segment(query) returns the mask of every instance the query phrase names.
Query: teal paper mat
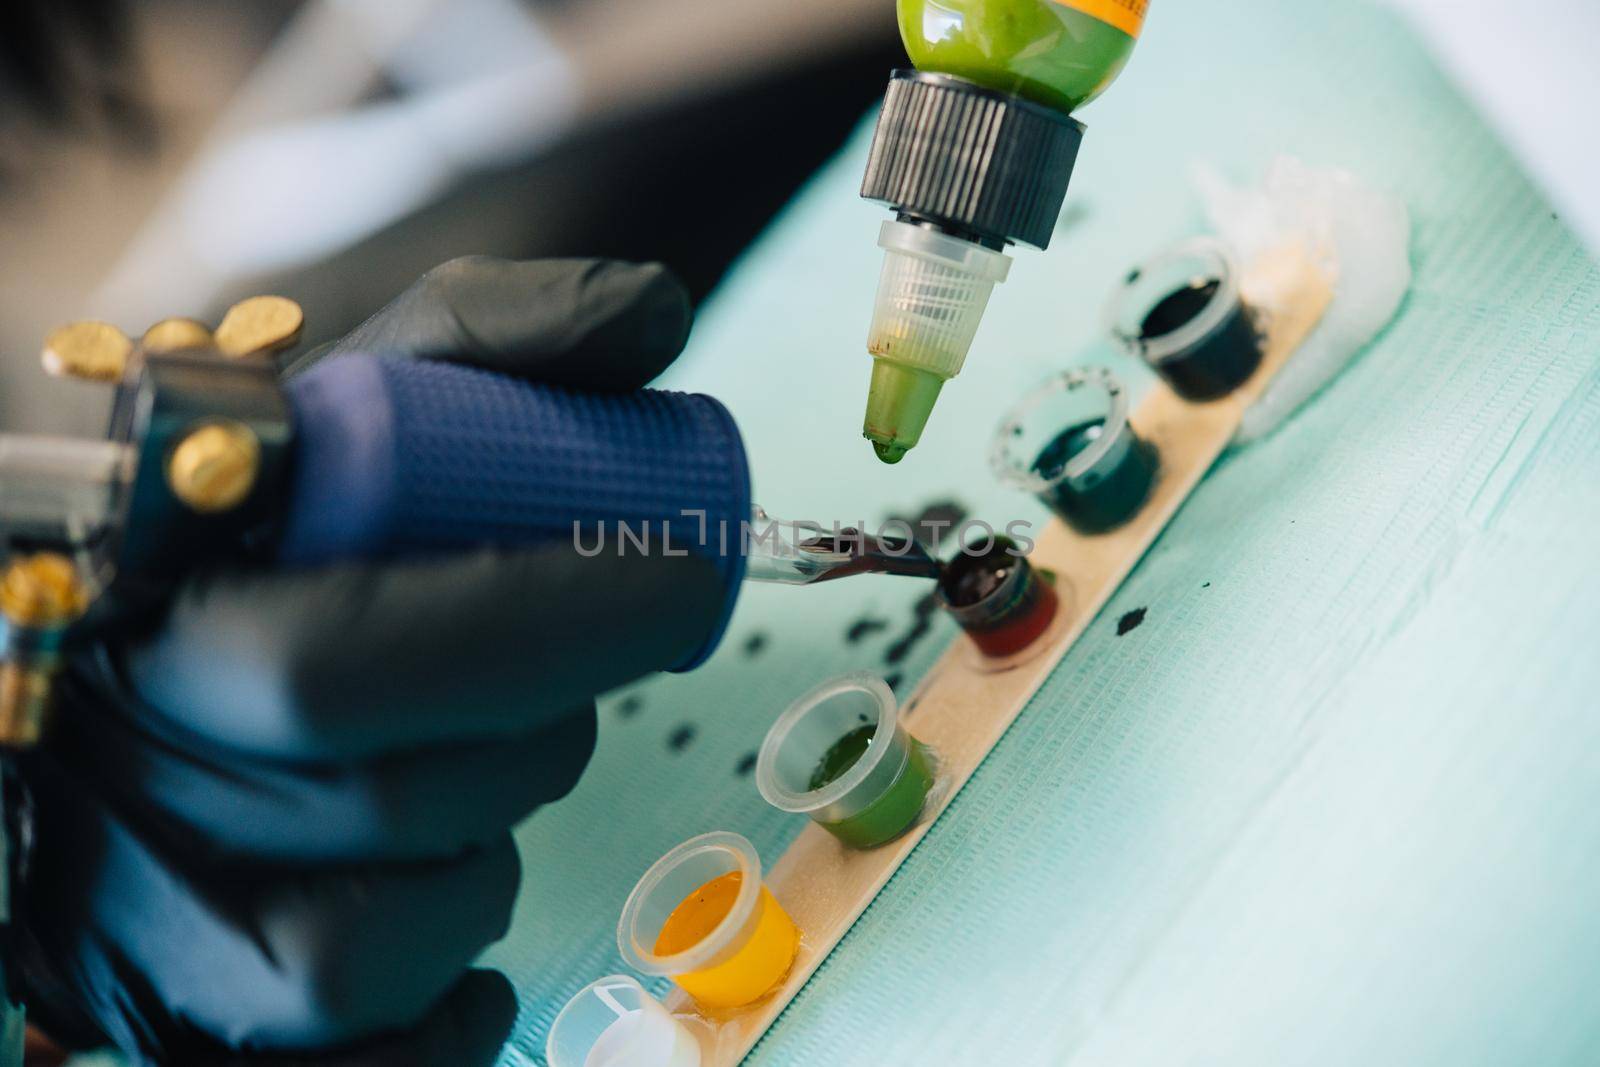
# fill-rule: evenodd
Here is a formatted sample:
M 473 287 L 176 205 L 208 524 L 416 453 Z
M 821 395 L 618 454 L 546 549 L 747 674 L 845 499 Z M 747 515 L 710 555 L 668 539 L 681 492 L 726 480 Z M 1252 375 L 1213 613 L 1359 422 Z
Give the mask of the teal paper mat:
M 1200 226 L 1185 167 L 1200 156 L 1252 178 L 1280 151 L 1348 168 L 1403 195 L 1413 211 L 1416 284 L 1399 319 L 1365 358 L 1273 439 L 1223 460 L 943 818 L 751 1057 L 759 1065 L 1007 1064 L 1580 1063 L 1600 1058 L 1600 922 L 1592 901 L 1600 876 L 1600 581 L 1594 524 L 1600 513 L 1600 273 L 1486 130 L 1392 17 L 1358 3 L 1160 2 L 1125 80 L 1093 108 L 1064 226 L 1049 254 L 1019 251 L 1011 279 L 998 290 L 964 374 L 947 388 L 924 444 L 896 469 L 879 466 L 858 434 L 869 362 L 861 350 L 877 274 L 879 209 L 856 200 L 866 130 L 811 185 L 726 284 L 667 385 L 711 392 L 729 402 L 748 438 L 761 503 L 785 517 L 879 520 L 950 500 L 995 523 L 1043 517 L 1031 502 L 995 488 L 986 469 L 986 438 L 1002 409 L 1033 381 L 1066 364 L 1107 357 L 1096 340 L 1100 302 L 1120 267 Z M 903 695 L 953 635 L 944 619 L 886 664 L 913 626 L 917 582 L 867 578 L 814 589 L 749 589 L 724 648 L 698 673 L 650 681 L 603 701 L 600 753 L 576 794 L 521 828 L 526 883 L 512 933 L 488 958 L 516 981 L 524 1010 L 505 1064 L 539 1063 L 553 1013 L 582 984 L 619 968 L 613 925 L 635 877 L 673 843 L 711 828 L 738 829 L 774 859 L 801 824 L 765 808 L 743 768 L 784 703 L 823 677 L 861 667 L 896 674 Z M 1118 638 L 1116 618 L 1143 606 L 1144 624 Z

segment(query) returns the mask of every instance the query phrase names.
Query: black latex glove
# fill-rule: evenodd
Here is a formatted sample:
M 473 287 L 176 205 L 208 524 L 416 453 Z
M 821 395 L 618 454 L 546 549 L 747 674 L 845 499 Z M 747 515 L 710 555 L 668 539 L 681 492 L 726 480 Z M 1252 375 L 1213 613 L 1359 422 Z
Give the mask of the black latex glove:
M 24 1000 L 49 1032 L 73 1045 L 110 1040 L 132 1055 L 160 1062 L 471 1067 L 492 1062 L 515 1017 L 516 1002 L 503 976 L 467 968 L 506 929 L 520 873 L 509 827 L 573 787 L 595 744 L 594 694 L 681 661 L 712 635 L 723 596 L 713 565 L 694 556 L 582 556 L 565 546 L 290 573 L 228 571 L 197 576 L 180 589 L 158 632 L 114 640 L 71 663 L 45 744 L 22 759 L 35 838 L 19 903 Z M 512 374 L 589 389 L 630 390 L 646 384 L 678 354 L 691 317 L 682 288 L 660 267 L 581 261 L 515 263 L 471 258 L 440 267 L 334 348 L 462 360 Z

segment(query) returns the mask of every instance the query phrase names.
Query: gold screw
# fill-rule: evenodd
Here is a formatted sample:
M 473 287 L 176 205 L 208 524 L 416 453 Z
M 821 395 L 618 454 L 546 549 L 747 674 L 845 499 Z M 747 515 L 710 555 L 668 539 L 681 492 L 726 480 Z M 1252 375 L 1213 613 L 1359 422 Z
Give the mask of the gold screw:
M 35 629 L 52 629 L 74 621 L 87 609 L 87 595 L 79 579 L 76 566 L 67 557 L 54 553 L 40 553 L 11 562 L 0 582 L 0 611 L 12 625 Z
M 0 611 L 12 627 L 44 634 L 61 631 L 83 615 L 90 599 L 73 563 L 62 555 L 44 553 L 13 561 L 0 580 Z M 0 747 L 27 748 L 38 742 L 50 701 L 53 679 L 59 664 L 55 651 L 24 653 L 13 652 L 14 658 L 0 664 Z
M 247 498 L 254 487 L 260 468 L 260 443 L 253 431 L 238 422 L 212 422 L 191 431 L 173 448 L 166 466 L 168 484 L 175 496 L 189 508 L 199 514 L 217 514 L 235 508 Z
M 0 663 L 0 747 L 16 749 L 32 747 L 38 743 L 51 699 L 54 671 L 45 669 L 25 667 L 13 662 Z
M 286 298 L 274 296 L 257 296 L 238 303 L 229 309 L 215 333 L 215 344 L 224 355 L 234 358 L 257 354 L 269 354 L 287 349 L 299 342 L 304 322 L 303 311 L 297 303 Z
M 161 354 L 192 349 L 211 349 L 215 343 L 211 330 L 204 324 L 189 318 L 176 317 L 163 320 L 150 327 L 141 338 L 140 347 L 143 352 Z
M 82 321 L 58 328 L 47 337 L 40 357 L 46 372 L 54 376 L 105 382 L 117 382 L 122 378 L 133 349 L 132 342 L 116 327 L 97 321 Z

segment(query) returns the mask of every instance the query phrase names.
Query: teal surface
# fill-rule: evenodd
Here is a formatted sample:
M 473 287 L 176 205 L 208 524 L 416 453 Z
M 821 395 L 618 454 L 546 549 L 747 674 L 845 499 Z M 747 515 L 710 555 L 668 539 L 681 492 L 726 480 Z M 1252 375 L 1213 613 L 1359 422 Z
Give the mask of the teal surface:
M 1600 272 L 1398 22 L 1367 5 L 1239 0 L 1201 5 L 1162 1 L 1123 81 L 1084 115 L 1089 128 L 1063 229 L 1048 255 L 1024 251 L 996 296 L 963 375 L 947 387 L 924 444 L 896 469 L 879 466 L 858 434 L 869 366 L 862 345 L 876 279 L 878 210 L 855 199 L 866 141 L 859 135 L 743 262 L 704 317 L 671 385 L 710 391 L 730 403 L 748 438 L 761 503 L 785 517 L 876 521 L 948 498 L 996 524 L 1041 513 L 990 482 L 986 438 L 1005 404 L 1049 370 L 1106 356 L 1095 340 L 1100 302 L 1120 267 L 1200 226 L 1184 167 L 1201 156 L 1250 178 L 1280 151 L 1348 168 L 1403 195 L 1413 211 L 1415 286 L 1398 319 L 1366 356 L 1272 439 L 1224 458 L 948 811 L 751 1057 L 757 1065 L 1007 1064 L 1584 1063 L 1599 1060 L 1600 878 L 1600 579 Z M 679 839 L 718 827 L 742 831 L 775 858 L 803 822 L 766 809 L 741 767 L 784 704 L 826 675 L 863 667 L 896 674 L 903 695 L 953 636 L 942 618 L 893 665 L 922 589 L 908 580 L 861 579 L 813 589 L 751 588 L 717 657 L 695 674 L 653 680 L 603 700 L 601 751 L 576 794 L 521 827 L 526 883 L 512 933 L 489 957 L 517 982 L 524 1010 L 506 1064 L 541 1063 L 546 1027 L 567 995 L 619 966 L 613 925 L 635 877 Z M 1143 606 L 1145 622 L 1119 638 L 1116 619 Z

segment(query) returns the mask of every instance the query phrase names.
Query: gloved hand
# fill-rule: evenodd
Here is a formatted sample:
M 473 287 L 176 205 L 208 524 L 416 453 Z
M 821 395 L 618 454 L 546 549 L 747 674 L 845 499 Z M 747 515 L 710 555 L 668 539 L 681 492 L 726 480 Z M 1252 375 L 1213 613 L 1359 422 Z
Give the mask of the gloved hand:
M 573 788 L 595 744 L 594 694 L 681 661 L 712 635 L 724 595 L 712 564 L 694 556 L 582 555 L 568 546 L 282 573 L 227 570 L 190 579 L 153 632 L 115 636 L 75 660 L 61 681 L 54 720 L 42 746 L 20 759 L 32 839 L 16 910 L 24 1002 L 49 1033 L 74 1046 L 110 1041 L 143 1060 L 189 1064 L 452 1065 L 491 1064 L 516 1015 L 516 1000 L 503 976 L 467 968 L 506 928 L 520 874 L 510 826 Z M 585 389 L 630 390 L 646 384 L 681 351 L 691 316 L 682 289 L 661 267 L 580 261 L 516 263 L 470 258 L 440 267 L 333 348 L 465 361 L 506 373 Z

